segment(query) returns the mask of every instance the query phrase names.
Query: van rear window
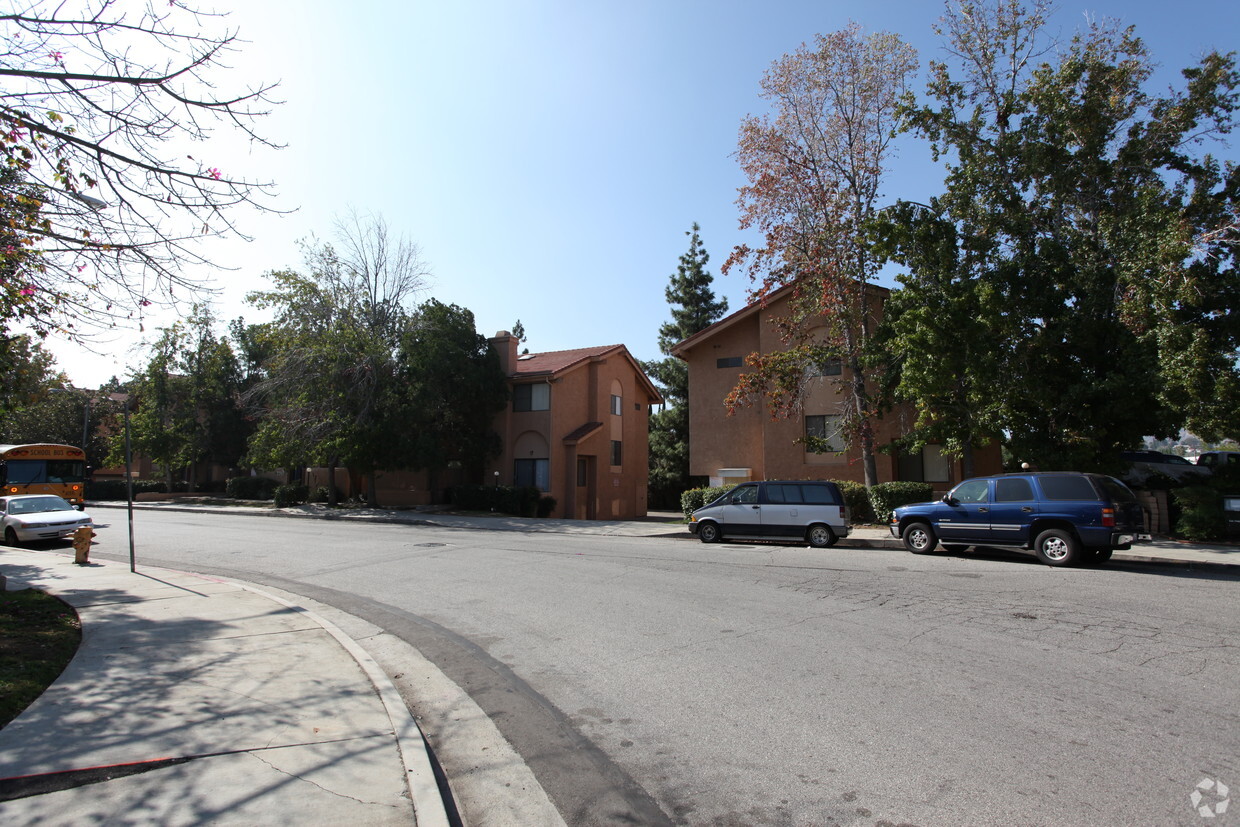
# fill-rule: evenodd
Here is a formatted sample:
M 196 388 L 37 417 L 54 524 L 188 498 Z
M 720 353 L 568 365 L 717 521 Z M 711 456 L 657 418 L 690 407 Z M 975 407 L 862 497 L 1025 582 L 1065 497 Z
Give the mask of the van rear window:
M 821 504 L 825 505 L 838 504 L 834 489 L 830 486 L 819 484 L 807 484 L 799 486 L 804 503 L 809 504 Z
M 1038 478 L 1044 497 L 1049 500 L 1067 501 L 1098 500 L 1098 494 L 1087 477 L 1074 475 L 1044 476 Z

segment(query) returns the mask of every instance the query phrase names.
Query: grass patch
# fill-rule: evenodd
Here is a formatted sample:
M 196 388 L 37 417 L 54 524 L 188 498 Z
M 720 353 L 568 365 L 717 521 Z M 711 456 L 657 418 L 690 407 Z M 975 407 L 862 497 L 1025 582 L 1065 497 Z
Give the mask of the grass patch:
M 26 590 L 0 593 L 0 728 L 4 727 L 36 699 L 61 673 L 77 651 L 81 637 L 80 620 L 72 608 L 57 598 L 40 591 Z

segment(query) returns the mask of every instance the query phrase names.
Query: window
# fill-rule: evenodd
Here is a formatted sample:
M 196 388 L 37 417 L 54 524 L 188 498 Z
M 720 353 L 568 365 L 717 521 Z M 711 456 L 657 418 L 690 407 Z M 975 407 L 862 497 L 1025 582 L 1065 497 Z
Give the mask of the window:
M 812 453 L 842 452 L 846 449 L 841 431 L 842 417 L 838 415 L 806 415 L 805 420 L 805 439 L 808 451 Z
M 611 402 L 611 413 L 618 416 L 622 414 L 622 397 L 614 394 L 610 396 Z
M 956 487 L 952 493 L 952 498 L 961 503 L 986 503 L 989 499 L 989 481 L 985 479 L 967 481 Z
M 1040 478 L 1039 482 L 1046 499 L 1058 501 L 1089 500 L 1097 500 L 1098 496 L 1087 477 L 1071 475 L 1045 476 Z
M 901 453 L 898 458 L 898 478 L 903 481 L 944 482 L 950 481 L 951 459 L 943 453 L 941 445 L 926 445 L 922 450 L 911 454 Z
M 758 487 L 755 485 L 747 485 L 745 486 L 740 486 L 731 493 L 730 501 L 735 504 L 756 504 L 758 499 Z
M 514 412 L 549 410 L 550 385 L 546 384 L 523 384 L 514 386 L 513 391 L 513 408 Z
M 742 357 L 738 356 L 726 357 L 717 359 L 717 368 L 728 368 L 741 367 L 743 363 Z
M 798 487 L 806 504 L 833 504 L 837 505 L 841 504 L 830 486 L 819 484 L 805 484 Z
M 842 374 L 842 362 L 840 358 L 836 357 L 832 357 L 810 365 L 809 371 L 810 375 L 817 376 L 838 376 Z
M 535 487 L 542 491 L 549 491 L 549 459 L 518 459 L 514 461 L 514 484 L 519 487 Z
M 1022 502 L 1034 500 L 1031 484 L 1028 479 L 1019 477 L 1005 478 L 996 480 L 995 491 L 996 502 Z
M 611 445 L 610 454 L 610 466 L 618 466 L 622 465 L 622 441 L 612 440 L 610 444 Z

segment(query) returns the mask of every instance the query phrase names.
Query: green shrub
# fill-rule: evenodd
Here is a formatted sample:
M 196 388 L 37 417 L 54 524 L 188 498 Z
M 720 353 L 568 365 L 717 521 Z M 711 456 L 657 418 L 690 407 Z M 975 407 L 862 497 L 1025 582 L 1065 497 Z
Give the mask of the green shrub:
M 723 486 L 721 487 L 705 487 L 687 490 L 681 494 L 681 506 L 683 514 L 687 518 L 696 510 L 715 500 L 734 486 Z
M 1226 514 L 1223 505 L 1223 494 L 1213 486 L 1207 485 L 1196 485 L 1183 487 L 1173 491 L 1172 496 L 1181 513 L 1173 526 L 1176 534 L 1190 540 L 1199 542 L 1219 539 L 1225 536 L 1227 528 Z
M 547 518 L 555 509 L 557 502 L 555 498 L 548 495 L 545 495 L 539 498 L 537 505 L 537 511 L 536 516 L 539 518 Z
M 102 502 L 115 501 L 124 501 L 128 499 L 126 482 L 122 479 L 106 480 L 87 482 L 85 488 L 85 499 Z M 134 480 L 133 485 L 133 492 L 135 497 L 142 493 L 164 493 L 167 489 L 166 483 L 159 480 Z
M 328 486 L 318 486 L 311 491 L 309 496 L 308 501 L 312 503 L 325 503 L 329 502 L 329 496 L 330 492 Z M 336 502 L 339 503 L 343 502 L 343 495 L 337 487 L 336 492 Z
M 307 486 L 303 484 L 284 484 L 275 488 L 273 496 L 275 506 L 279 508 L 289 507 L 305 503 L 309 497 L 309 491 Z
M 449 500 L 457 509 L 473 511 L 491 511 L 525 517 L 538 517 L 539 502 L 543 495 L 537 487 L 462 485 L 449 490 Z
M 232 477 L 226 482 L 225 491 L 228 496 L 234 499 L 257 500 L 269 500 L 274 498 L 274 493 L 279 484 L 275 481 L 265 477 L 249 476 Z
M 869 496 L 876 522 L 885 522 L 890 520 L 893 509 L 903 504 L 925 502 L 933 498 L 933 486 L 928 482 L 894 481 L 875 485 L 869 490 Z
M 855 524 L 871 524 L 877 522 L 870 498 L 869 491 L 863 483 L 847 480 L 832 480 L 839 487 L 850 512 L 851 521 Z

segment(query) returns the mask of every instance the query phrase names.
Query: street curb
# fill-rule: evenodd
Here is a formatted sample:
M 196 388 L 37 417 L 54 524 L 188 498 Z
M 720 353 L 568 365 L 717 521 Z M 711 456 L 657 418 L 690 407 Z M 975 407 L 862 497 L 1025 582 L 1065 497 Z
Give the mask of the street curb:
M 190 577 L 231 584 L 288 608 L 312 620 L 331 636 L 357 663 L 371 684 L 384 707 L 404 766 L 411 807 L 417 827 L 448 827 L 452 824 L 431 764 L 430 747 L 416 721 L 391 680 L 369 653 L 337 626 L 312 610 L 295 602 L 284 599 L 241 579 L 208 575 L 160 566 L 146 568 L 173 572 Z M 59 590 L 55 584 L 40 584 L 39 589 L 55 596 Z M 61 557 L 53 552 L 43 552 L 31 549 L 21 549 L 26 552 Z
M 272 594 L 247 582 L 229 578 L 218 578 L 285 606 L 312 619 L 334 638 L 355 660 L 369 679 L 385 708 L 401 756 L 417 827 L 450 827 L 451 823 L 431 764 L 429 744 L 395 686 L 371 655 L 337 626 L 310 609 Z

